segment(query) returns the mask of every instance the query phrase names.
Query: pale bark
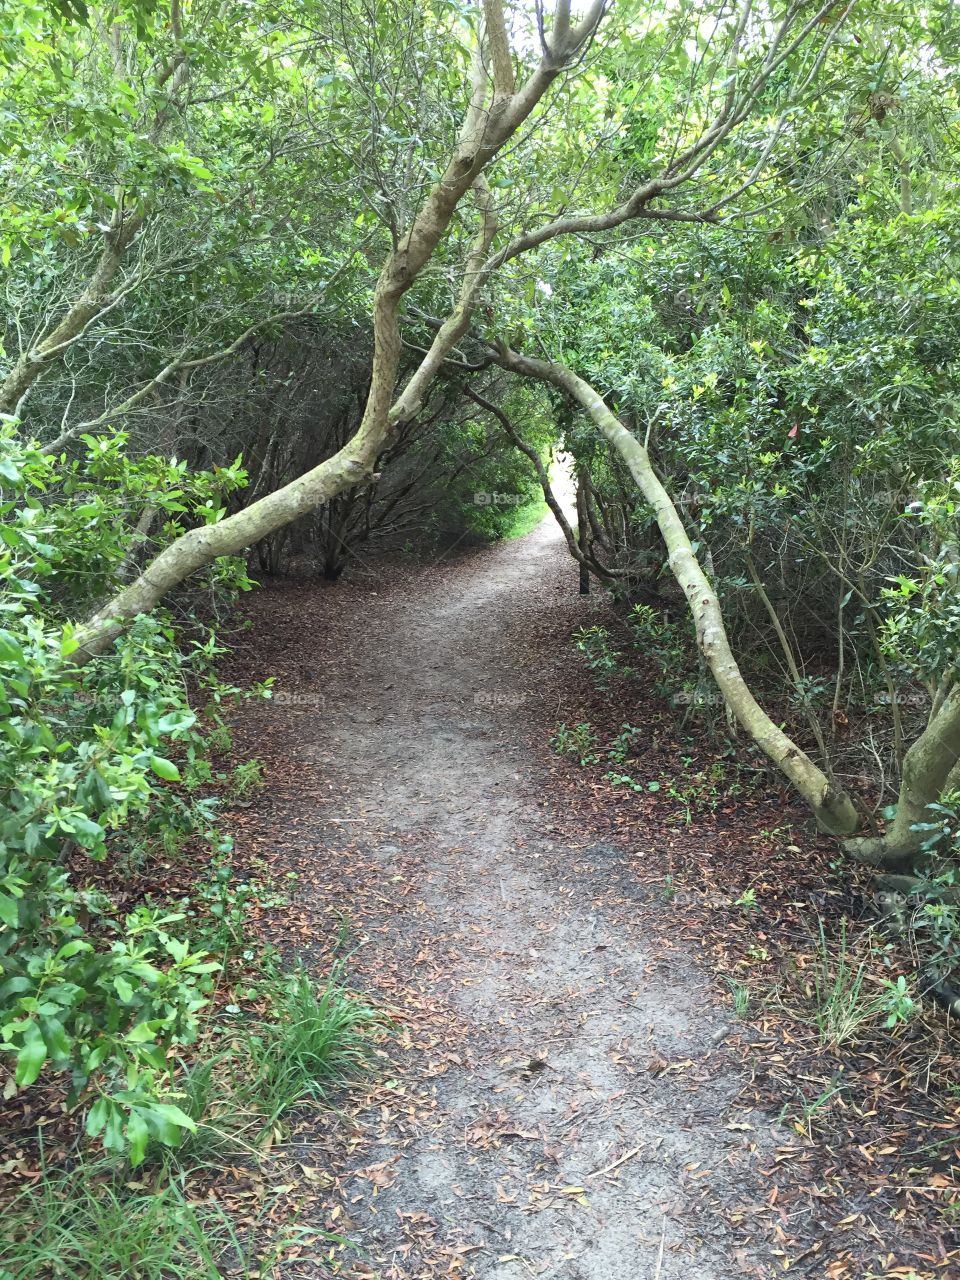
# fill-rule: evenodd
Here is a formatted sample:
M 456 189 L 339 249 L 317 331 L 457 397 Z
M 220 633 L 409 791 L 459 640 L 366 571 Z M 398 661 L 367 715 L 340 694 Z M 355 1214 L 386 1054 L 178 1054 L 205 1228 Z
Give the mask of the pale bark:
M 502 347 L 497 358 L 504 368 L 557 386 L 586 412 L 609 445 L 619 453 L 653 512 L 667 548 L 669 567 L 686 597 L 694 621 L 699 646 L 726 703 L 751 738 L 777 766 L 811 808 L 821 828 L 833 834 L 850 835 L 858 826 L 858 815 L 850 798 L 773 722 L 754 697 L 741 672 L 729 644 L 717 596 L 694 551 L 677 509 L 655 472 L 645 447 L 612 413 L 596 390 L 566 366 L 521 356 Z
M 847 8 L 834 20 L 832 3 L 821 4 L 797 29 L 798 7 L 792 6 L 771 41 L 761 67 L 746 84 L 739 84 L 735 69 L 739 44 L 750 14 L 750 3 L 743 6 L 730 52 L 731 77 L 719 115 L 691 145 L 672 158 L 661 174 L 638 190 L 623 204 L 603 214 L 562 217 L 515 239 L 495 255 L 488 255 L 496 224 L 482 172 L 527 119 L 552 82 L 582 54 L 603 15 L 606 0 L 592 0 L 584 18 L 575 25 L 570 22 L 569 0 L 558 0 L 551 35 L 541 32 L 543 57 L 526 83 L 508 93 L 513 71 L 504 55 L 505 24 L 500 0 L 484 0 L 485 30 L 495 78 L 491 94 L 480 48 L 474 61 L 469 105 L 451 159 L 411 225 L 388 258 L 378 280 L 373 301 L 373 356 L 370 391 L 358 432 L 338 453 L 295 481 L 217 525 L 188 532 L 160 554 L 138 579 L 95 615 L 81 631 L 80 659 L 102 652 L 136 615 L 150 609 L 183 579 L 218 556 L 233 554 L 369 476 L 394 424 L 410 420 L 420 409 L 425 391 L 454 344 L 467 332 L 480 289 L 499 266 L 559 235 L 612 229 L 636 218 L 697 221 L 712 217 L 719 204 L 703 212 L 649 208 L 651 202 L 687 182 L 752 111 L 768 82 L 826 17 L 832 20 L 827 46 L 846 18 Z M 481 225 L 467 267 L 458 305 L 439 328 L 428 353 L 399 399 L 393 403 L 400 358 L 400 303 L 445 235 L 459 201 L 473 187 L 481 210 Z M 822 64 L 823 49 L 810 75 Z
M 938 800 L 945 789 L 960 782 L 957 767 L 960 756 L 960 689 L 955 689 L 948 697 L 933 720 L 907 751 L 904 757 L 896 815 L 883 836 L 848 841 L 845 847 L 855 858 L 870 865 L 890 870 L 906 866 L 914 862 L 928 833 L 910 829 L 916 824 L 929 823 L 932 818 L 926 806 Z
M 117 296 L 111 288 L 126 253 L 142 224 L 142 216 L 131 212 L 128 216 L 116 215 L 95 268 L 79 296 L 70 304 L 62 317 L 54 323 L 37 343 L 21 353 L 0 385 L 0 413 L 14 415 L 33 384 L 50 364 L 60 358 L 73 343 L 82 337 L 92 323 L 116 302 Z
M 416 415 L 426 390 L 449 351 L 468 329 L 486 257 L 497 225 L 482 172 L 526 120 L 549 87 L 592 34 L 604 11 L 604 0 L 593 0 L 586 17 L 561 40 L 556 36 L 527 82 L 505 97 L 506 71 L 501 49 L 496 58 L 497 81 L 490 95 L 480 48 L 474 61 L 469 103 L 452 156 L 411 225 L 390 254 L 378 278 L 373 301 L 373 353 L 370 389 L 358 431 L 337 453 L 297 479 L 218 524 L 189 531 L 160 553 L 136 580 L 103 607 L 76 633 L 81 645 L 75 659 L 82 661 L 103 652 L 136 616 L 153 608 L 180 581 L 220 556 L 234 554 L 346 490 L 369 479 L 394 425 Z M 437 333 L 431 347 L 399 399 L 394 403 L 401 348 L 399 320 L 401 301 L 433 254 L 447 230 L 460 200 L 473 188 L 482 214 L 457 305 Z M 496 42 L 505 32 L 500 0 L 485 0 L 486 27 Z

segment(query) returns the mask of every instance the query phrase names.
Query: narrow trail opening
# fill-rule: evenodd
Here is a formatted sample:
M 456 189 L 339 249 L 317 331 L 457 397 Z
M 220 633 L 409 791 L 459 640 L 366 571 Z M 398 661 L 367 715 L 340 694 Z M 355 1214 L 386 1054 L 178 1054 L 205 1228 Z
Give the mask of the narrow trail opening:
M 586 827 L 574 844 L 546 786 L 544 750 L 569 653 L 569 627 L 594 607 L 576 595 L 575 570 L 550 519 L 523 538 L 431 567 L 326 588 L 290 581 L 271 584 L 253 598 L 243 661 L 252 674 L 276 676 L 275 698 L 247 709 L 239 729 L 245 744 L 269 766 L 270 800 L 249 813 L 239 839 L 278 850 L 281 863 L 299 872 L 292 912 L 277 913 L 277 945 L 320 963 L 341 930 L 353 975 L 398 1021 L 387 1075 L 350 1103 L 350 1115 L 296 1138 L 304 1166 L 323 1169 L 324 1223 L 358 1247 L 332 1250 L 342 1275 L 390 1277 L 465 1275 L 515 1280 L 533 1275 L 578 1280 L 714 1280 L 751 1274 L 752 1251 L 725 1226 L 731 1208 L 765 1195 L 759 1175 L 770 1125 L 740 1101 L 747 1070 L 725 1043 L 730 1021 L 691 958 L 658 947 L 644 917 L 665 905 L 623 888 L 625 849 Z M 559 638 L 552 651 L 534 641 L 543 634 Z

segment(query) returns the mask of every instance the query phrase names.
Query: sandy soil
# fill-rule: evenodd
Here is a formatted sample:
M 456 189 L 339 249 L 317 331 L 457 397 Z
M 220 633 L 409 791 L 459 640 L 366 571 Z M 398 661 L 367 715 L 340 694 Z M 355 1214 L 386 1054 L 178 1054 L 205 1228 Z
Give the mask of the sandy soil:
M 298 583 L 274 585 L 254 597 L 246 663 L 276 677 L 276 698 L 247 710 L 240 731 L 270 769 L 271 802 L 249 818 L 248 841 L 273 840 L 301 874 L 290 924 L 277 912 L 277 939 L 309 958 L 313 930 L 320 954 L 341 914 L 357 947 L 350 964 L 357 981 L 395 1012 L 399 1027 L 388 1074 L 337 1123 L 302 1142 L 301 1159 L 324 1169 L 326 1223 L 357 1247 L 333 1252 L 343 1275 L 390 1277 L 471 1275 L 490 1280 L 524 1280 L 531 1275 L 576 1280 L 704 1280 L 773 1274 L 772 1258 L 726 1221 L 766 1195 L 760 1168 L 770 1154 L 771 1122 L 738 1104 L 746 1068 L 727 1047 L 731 1011 L 716 1006 L 694 957 L 661 954 L 643 915 L 669 908 L 607 891 L 623 876 L 625 852 L 585 829 L 576 847 L 557 838 L 551 812 L 564 799 L 547 793 L 544 758 L 530 747 L 532 731 L 546 743 L 561 660 L 525 643 L 535 621 L 589 619 L 592 602 L 576 597 L 576 574 L 550 520 L 525 538 L 391 579 L 382 573 L 331 590 Z

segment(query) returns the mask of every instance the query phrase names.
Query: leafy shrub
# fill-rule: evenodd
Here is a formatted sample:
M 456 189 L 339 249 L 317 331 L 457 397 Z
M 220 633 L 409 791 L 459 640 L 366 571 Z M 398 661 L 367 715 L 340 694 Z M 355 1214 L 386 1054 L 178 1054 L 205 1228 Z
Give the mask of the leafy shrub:
M 585 766 L 598 763 L 600 758 L 597 752 L 598 742 L 597 736 L 588 722 L 582 722 L 570 728 L 564 723 L 559 724 L 550 740 L 551 747 L 560 754 L 569 754 L 577 758 L 581 766 Z
M 0 507 L 2 626 L 0 630 L 0 923 L 0 1051 L 12 1058 L 15 1087 L 28 1088 L 46 1068 L 67 1075 L 69 1107 L 88 1107 L 87 1132 L 112 1152 L 128 1150 L 137 1164 L 150 1141 L 173 1143 L 193 1122 L 163 1096 L 169 1085 L 168 1050 L 192 1042 L 219 963 L 190 941 L 183 913 L 147 902 L 121 915 L 103 892 L 90 886 L 83 862 L 149 857 L 150 847 L 173 848 L 193 834 L 220 851 L 225 847 L 213 823 L 212 803 L 185 798 L 175 786 L 197 769 L 207 749 L 203 726 L 188 700 L 189 687 L 217 703 L 236 692 L 218 682 L 213 665 L 220 650 L 214 637 L 183 641 L 163 614 L 140 618 L 110 653 L 84 664 L 76 663 L 78 639 L 64 613 L 118 584 L 129 547 L 126 512 L 149 500 L 159 505 L 167 518 L 166 536 L 175 536 L 184 521 L 215 521 L 221 509 L 218 496 L 243 482 L 239 469 L 187 477 L 182 465 L 153 457 L 134 462 L 123 455 L 121 436 L 87 440 L 87 453 L 76 459 L 46 457 L 5 430 L 0 439 L 0 462 L 5 500 Z M 247 582 L 235 562 L 214 566 L 208 578 L 228 593 Z
M 637 651 L 653 658 L 660 670 L 660 677 L 655 683 L 656 693 L 665 697 L 682 695 L 679 699 L 689 704 L 699 705 L 699 683 L 691 680 L 688 674 L 694 660 L 694 649 L 689 625 L 684 626 L 669 620 L 664 613 L 644 604 L 633 604 L 628 617 L 633 643 Z M 715 689 L 711 681 L 710 692 Z
M 251 759 L 242 762 L 236 766 L 230 779 L 227 795 L 229 802 L 241 801 L 261 788 L 264 783 L 263 767 L 260 761 L 255 759 Z
M 929 984 L 941 997 L 951 1001 L 960 1000 L 960 791 L 946 792 L 939 802 L 926 806 L 930 821 L 914 825 L 924 835 L 921 852 L 925 857 L 924 877 L 913 883 L 908 899 L 911 910 L 908 921 Z
M 613 647 L 608 629 L 601 625 L 577 628 L 573 636 L 575 647 L 582 655 L 598 689 L 606 690 L 615 674 L 626 676 L 633 673 L 633 669 L 624 662 L 622 653 Z

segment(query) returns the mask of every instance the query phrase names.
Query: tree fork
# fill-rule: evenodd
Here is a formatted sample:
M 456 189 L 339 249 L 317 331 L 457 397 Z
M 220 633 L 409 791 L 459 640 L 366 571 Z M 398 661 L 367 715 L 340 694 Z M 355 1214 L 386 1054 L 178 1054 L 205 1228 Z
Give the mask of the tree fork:
M 503 50 L 507 35 L 501 0 L 484 0 L 485 37 L 477 46 L 473 62 L 468 105 L 449 162 L 380 272 L 373 299 L 373 357 L 369 392 L 357 433 L 332 457 L 289 484 L 217 524 L 189 531 L 161 552 L 135 580 L 78 629 L 75 661 L 84 661 L 104 651 L 137 615 L 151 609 L 172 589 L 192 573 L 222 555 L 234 554 L 370 476 L 393 428 L 418 413 L 426 391 L 453 345 L 467 331 L 483 275 L 482 267 L 496 231 L 496 219 L 483 171 L 524 123 L 553 82 L 580 53 L 603 16 L 605 0 L 592 0 L 585 18 L 572 29 L 568 24 L 569 0 L 558 0 L 552 44 L 544 46 L 542 60 L 524 84 L 509 94 Z M 394 402 L 400 359 L 400 304 L 446 234 L 460 200 L 473 188 L 480 213 L 480 227 L 468 258 L 459 299 L 399 398 Z M 494 46 L 497 65 L 490 106 L 483 45 Z

